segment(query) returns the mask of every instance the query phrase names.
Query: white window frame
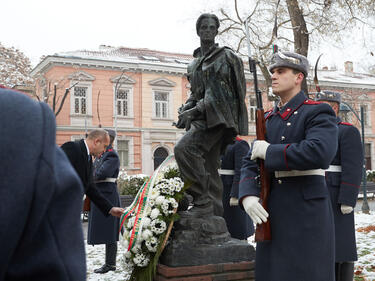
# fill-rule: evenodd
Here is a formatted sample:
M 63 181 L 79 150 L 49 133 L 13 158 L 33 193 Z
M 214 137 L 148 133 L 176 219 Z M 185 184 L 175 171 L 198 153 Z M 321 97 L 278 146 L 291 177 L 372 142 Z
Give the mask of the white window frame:
M 153 117 L 154 119 L 165 120 L 169 120 L 173 119 L 172 112 L 173 101 L 172 98 L 172 91 L 169 89 L 160 89 L 156 88 L 152 90 L 152 111 Z M 161 117 L 156 115 L 156 106 L 157 100 L 156 102 L 155 96 L 157 92 L 167 93 L 167 107 L 166 105 L 167 112 L 167 116 L 165 117 Z M 159 102 L 162 103 L 164 102 Z
M 371 127 L 371 113 L 369 104 L 365 103 L 359 105 L 359 111 L 358 109 L 360 119 L 361 117 L 361 107 L 365 108 L 364 109 L 364 126 L 367 127 Z
M 92 82 L 85 82 L 75 81 L 71 81 L 71 86 L 78 82 L 71 90 L 70 99 L 70 112 L 72 116 L 92 116 Z M 76 113 L 75 112 L 75 98 L 74 91 L 75 87 L 87 87 L 86 106 L 86 114 Z
M 124 85 L 119 87 L 117 91 L 123 90 L 128 91 L 128 115 L 122 115 L 117 112 L 117 106 L 116 89 L 114 84 L 113 89 L 113 107 L 114 117 L 116 113 L 117 115 L 117 117 L 120 118 L 132 118 L 134 117 L 133 104 L 133 87 L 131 86 Z
M 121 166 L 121 168 L 125 168 L 129 170 L 134 169 L 134 141 L 132 136 L 128 136 L 124 135 L 126 136 L 118 136 L 116 141 L 116 148 L 115 148 L 118 152 L 119 154 L 118 147 L 118 141 L 128 141 L 128 166 Z

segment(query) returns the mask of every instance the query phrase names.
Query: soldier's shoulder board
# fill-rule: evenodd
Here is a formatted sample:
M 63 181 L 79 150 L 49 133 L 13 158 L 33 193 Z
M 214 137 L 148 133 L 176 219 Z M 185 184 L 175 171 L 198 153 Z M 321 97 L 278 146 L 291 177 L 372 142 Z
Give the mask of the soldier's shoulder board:
M 315 105 L 323 103 L 319 101 L 310 100 L 312 99 L 308 99 L 304 101 L 304 104 L 309 105 Z
M 341 122 L 338 124 L 342 125 L 353 126 L 353 124 L 346 122 Z

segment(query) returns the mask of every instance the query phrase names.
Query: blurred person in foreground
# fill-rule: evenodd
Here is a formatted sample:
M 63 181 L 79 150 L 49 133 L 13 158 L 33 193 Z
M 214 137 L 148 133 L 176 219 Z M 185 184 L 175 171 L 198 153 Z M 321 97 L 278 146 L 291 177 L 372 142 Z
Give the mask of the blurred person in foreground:
M 77 175 L 62 150 L 56 146 L 55 140 L 56 128 L 54 115 L 47 104 L 34 101 L 22 93 L 0 87 L 0 147 L 2 154 L 0 161 L 0 261 L 0 280 L 20 280 L 51 281 L 86 280 L 86 268 L 85 253 L 82 226 L 80 217 L 82 206 L 83 187 Z

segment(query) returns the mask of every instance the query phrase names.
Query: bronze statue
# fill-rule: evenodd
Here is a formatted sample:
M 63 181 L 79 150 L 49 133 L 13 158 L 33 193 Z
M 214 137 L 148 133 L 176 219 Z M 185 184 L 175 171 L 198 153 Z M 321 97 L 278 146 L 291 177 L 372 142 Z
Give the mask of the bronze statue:
M 248 116 L 245 101 L 246 87 L 242 60 L 228 47 L 220 47 L 214 42 L 220 24 L 216 14 L 201 14 L 196 23 L 196 29 L 201 45 L 194 53 L 195 60 L 189 65 L 187 74 L 191 87 L 191 95 L 183 107 L 179 108 L 179 119 L 176 126 L 188 130 L 175 146 L 175 157 L 184 180 L 192 183 L 187 192 L 193 197 L 194 206 L 189 213 L 194 216 L 213 215 L 222 216 L 223 211 L 222 202 L 222 185 L 218 170 L 220 166 L 220 155 L 228 144 L 232 143 L 237 135 L 248 135 Z

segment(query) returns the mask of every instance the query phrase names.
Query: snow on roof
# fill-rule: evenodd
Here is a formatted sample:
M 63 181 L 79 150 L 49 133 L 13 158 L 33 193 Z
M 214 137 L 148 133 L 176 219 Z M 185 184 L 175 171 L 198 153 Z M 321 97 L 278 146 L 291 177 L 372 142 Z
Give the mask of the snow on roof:
M 318 77 L 319 81 L 323 82 L 341 83 L 354 84 L 371 85 L 375 86 L 375 75 L 363 73 L 352 72 L 348 72 L 336 70 L 319 69 L 318 72 Z M 310 71 L 309 76 L 310 79 L 312 80 L 314 76 L 313 71 Z
M 82 50 L 63 52 L 58 53 L 54 54 L 56 56 L 70 58 L 93 59 L 110 61 L 125 62 L 131 61 L 134 62 L 151 62 L 181 64 L 186 64 L 190 63 L 193 59 L 193 55 L 157 51 L 144 48 L 137 48 L 115 47 L 101 45 L 98 50 Z

